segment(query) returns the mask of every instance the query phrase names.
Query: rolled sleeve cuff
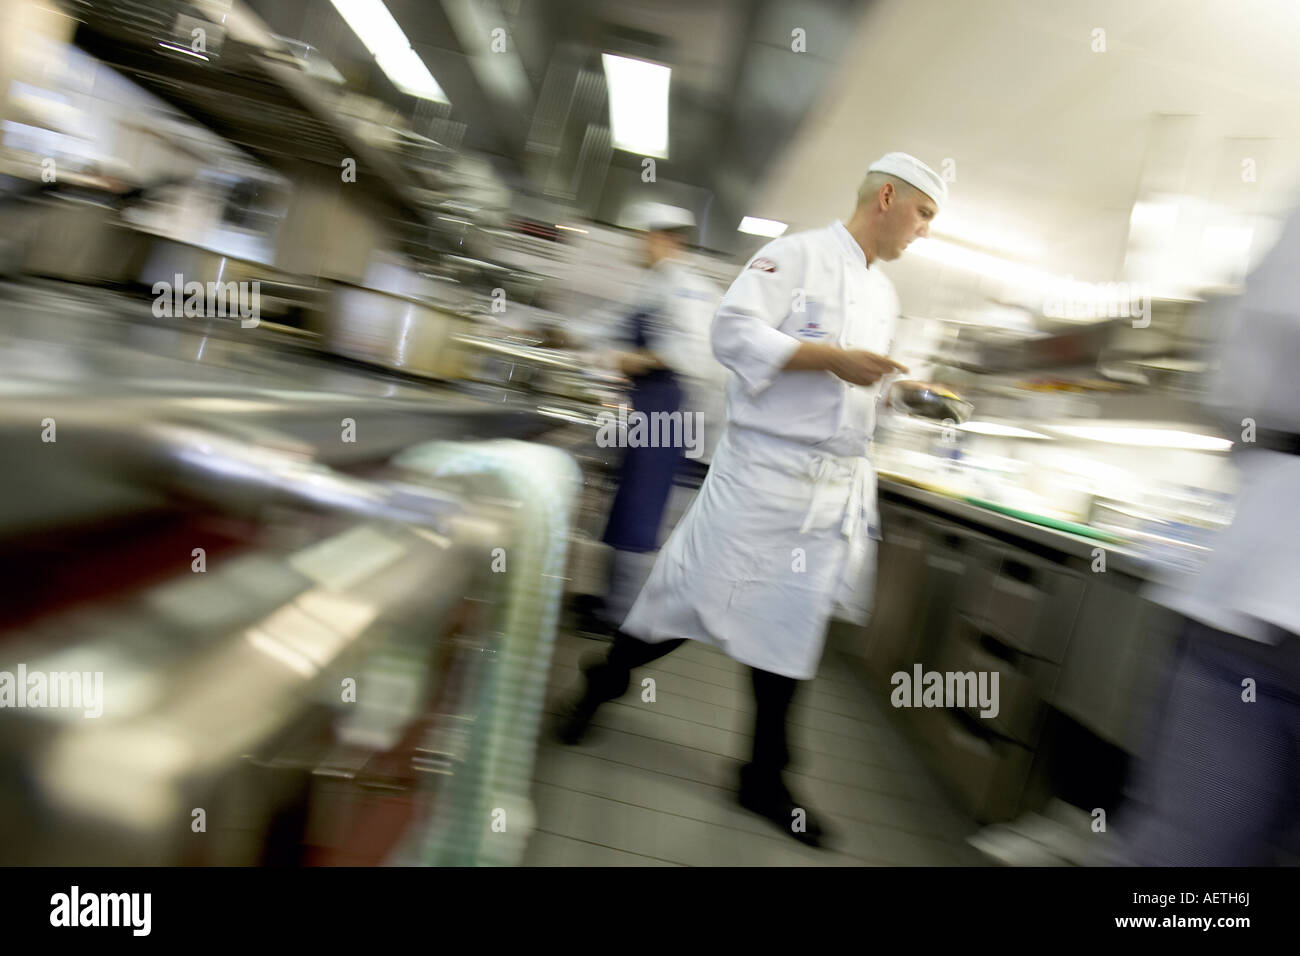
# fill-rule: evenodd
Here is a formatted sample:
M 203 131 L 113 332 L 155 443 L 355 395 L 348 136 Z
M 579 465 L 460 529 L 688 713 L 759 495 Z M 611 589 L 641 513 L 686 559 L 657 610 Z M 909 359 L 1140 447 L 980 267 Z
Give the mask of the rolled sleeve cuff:
M 741 383 L 751 395 L 756 395 L 765 390 L 788 363 L 801 344 L 799 340 L 776 329 L 766 326 L 761 326 L 752 330 L 743 351 L 732 366 Z

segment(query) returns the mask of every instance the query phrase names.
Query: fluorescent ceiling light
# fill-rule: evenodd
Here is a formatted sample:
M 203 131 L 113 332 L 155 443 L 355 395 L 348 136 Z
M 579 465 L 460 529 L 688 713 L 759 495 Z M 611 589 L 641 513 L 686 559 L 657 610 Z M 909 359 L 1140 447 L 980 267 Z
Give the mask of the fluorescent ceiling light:
M 409 48 L 410 44 L 402 30 L 381 0 L 332 0 L 333 5 L 372 55 Z
M 782 235 L 788 227 L 786 223 L 774 220 L 745 216 L 738 227 L 739 231 L 749 234 L 767 237 L 777 237 Z
M 1072 437 L 1115 444 L 1207 451 L 1223 451 L 1232 448 L 1232 442 L 1218 437 L 1175 429 L 1102 425 L 1090 426 L 1053 426 L 1053 430 Z
M 420 98 L 449 104 L 447 97 L 422 61 L 397 23 L 381 0 L 331 0 L 332 4 L 375 59 L 377 64 L 399 90 Z
M 969 421 L 959 426 L 961 430 L 973 433 L 1004 437 L 1011 437 L 1050 440 L 1050 436 L 1037 432 L 1015 426 L 986 421 Z
M 671 68 L 665 66 L 606 53 L 601 55 L 608 87 L 612 138 L 615 148 L 655 158 L 668 158 L 668 93 Z
M 382 52 L 376 55 L 376 62 L 396 87 L 404 92 L 422 99 L 443 103 L 449 102 L 443 91 L 416 52 L 409 46 L 402 51 Z

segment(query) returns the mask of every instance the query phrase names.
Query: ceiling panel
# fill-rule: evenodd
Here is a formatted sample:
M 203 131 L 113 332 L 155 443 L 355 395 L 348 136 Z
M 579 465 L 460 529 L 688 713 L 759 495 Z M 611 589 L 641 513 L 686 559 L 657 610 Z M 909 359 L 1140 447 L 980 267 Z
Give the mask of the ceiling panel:
M 766 179 L 752 212 L 808 228 L 850 213 L 856 186 L 870 161 L 891 148 L 912 152 L 938 168 L 946 157 L 956 162 L 951 205 L 935 226 L 958 219 L 1022 236 L 1034 248 L 1033 265 L 1094 280 L 1110 279 L 1122 263 L 1127 219 L 1146 165 L 1153 115 L 1166 112 L 1197 115 L 1187 190 L 1244 202 L 1238 150 L 1267 152 L 1253 194 L 1258 204 L 1281 207 L 1290 201 L 1300 168 L 1300 62 L 1292 47 L 1300 31 L 1300 5 L 1269 0 L 1227 4 L 1206 0 L 1130 3 L 1059 4 L 1012 0 L 960 2 L 880 0 L 870 9 L 848 48 L 853 51 L 798 141 Z M 1105 29 L 1106 52 L 1092 51 L 1094 28 Z

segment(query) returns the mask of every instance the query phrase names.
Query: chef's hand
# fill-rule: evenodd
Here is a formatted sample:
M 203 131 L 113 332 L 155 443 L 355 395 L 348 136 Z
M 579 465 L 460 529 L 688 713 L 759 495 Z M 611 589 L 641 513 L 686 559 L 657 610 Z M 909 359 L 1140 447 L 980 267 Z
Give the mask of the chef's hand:
M 843 380 L 856 385 L 872 385 L 888 374 L 909 371 L 907 367 L 887 357 L 866 350 L 842 349 L 832 356 L 828 370 Z

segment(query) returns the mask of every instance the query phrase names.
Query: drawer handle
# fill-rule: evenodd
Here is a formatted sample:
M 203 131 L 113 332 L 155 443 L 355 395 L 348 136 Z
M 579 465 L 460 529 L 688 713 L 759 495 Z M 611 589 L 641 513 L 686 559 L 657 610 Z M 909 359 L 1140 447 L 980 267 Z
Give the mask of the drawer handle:
M 1036 574 L 1036 569 L 1029 565 L 1012 558 L 1003 561 L 1003 572 L 1012 580 L 1026 584 L 1033 585 Z
M 965 574 L 965 564 L 959 561 L 951 560 L 933 556 L 927 556 L 927 564 L 932 567 L 942 570 L 961 574 Z

